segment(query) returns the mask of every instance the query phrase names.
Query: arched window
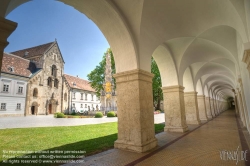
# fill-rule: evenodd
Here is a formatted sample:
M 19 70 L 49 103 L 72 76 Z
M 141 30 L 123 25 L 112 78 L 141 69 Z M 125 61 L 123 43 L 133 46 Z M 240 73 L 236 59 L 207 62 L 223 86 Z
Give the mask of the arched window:
M 33 97 L 38 97 L 38 89 L 36 88 L 34 88 L 33 93 Z
M 64 100 L 67 101 L 67 93 L 65 93 L 64 96 Z
M 59 79 L 55 79 L 54 82 L 54 87 L 58 88 L 59 81 L 57 80 Z
M 51 75 L 55 77 L 57 76 L 57 69 L 55 65 L 52 65 Z
M 51 87 L 52 87 L 52 79 L 53 78 L 49 77 L 47 83 L 48 86 Z

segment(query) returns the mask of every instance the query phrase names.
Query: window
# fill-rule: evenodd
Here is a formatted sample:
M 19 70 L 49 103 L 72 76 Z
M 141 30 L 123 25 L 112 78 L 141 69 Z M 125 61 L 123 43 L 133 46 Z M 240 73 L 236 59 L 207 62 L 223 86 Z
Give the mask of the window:
M 85 100 L 87 100 L 87 92 L 85 95 Z
M 87 104 L 85 104 L 85 108 L 87 108 Z
M 23 87 L 19 86 L 18 89 L 18 93 L 23 93 Z
M 81 100 L 83 100 L 83 93 L 81 93 Z
M 73 103 L 73 107 L 75 108 L 75 103 Z
M 73 99 L 75 99 L 75 91 L 73 94 Z
M 1 103 L 1 109 L 0 110 L 6 110 L 6 103 Z
M 64 96 L 64 100 L 67 101 L 67 93 L 65 93 Z
M 33 97 L 38 97 L 38 89 L 36 88 L 34 88 L 33 93 Z
M 57 80 L 59 79 L 55 79 L 54 82 L 54 87 L 58 88 L 59 81 Z
M 81 108 L 83 108 L 83 104 L 81 104 Z
M 3 92 L 9 92 L 9 85 L 8 84 L 4 84 L 3 87 Z
M 55 77 L 57 76 L 57 69 L 55 65 L 52 65 L 51 75 Z
M 95 95 L 91 94 L 91 98 L 93 102 L 93 96 Z
M 21 103 L 17 103 L 17 108 L 15 109 L 20 110 L 21 110 Z
M 52 87 L 52 79 L 53 78 L 49 77 L 47 83 L 48 86 L 51 87 Z

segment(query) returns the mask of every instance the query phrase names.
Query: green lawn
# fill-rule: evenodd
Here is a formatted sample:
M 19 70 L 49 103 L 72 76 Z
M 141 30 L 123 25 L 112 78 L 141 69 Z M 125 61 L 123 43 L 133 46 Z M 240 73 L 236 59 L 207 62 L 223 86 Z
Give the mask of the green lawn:
M 4 160 L 3 159 L 3 150 L 8 151 L 48 151 L 43 154 L 47 155 L 47 152 L 56 150 L 63 151 L 70 151 L 77 150 L 86 151 L 86 154 L 80 154 L 86 156 L 112 148 L 115 140 L 117 140 L 117 122 L 112 122 L 114 123 L 109 123 L 90 125 L 77 126 L 59 127 L 42 127 L 38 128 L 8 129 L 4 129 L 0 130 L 0 161 Z M 155 124 L 155 132 L 157 133 L 163 131 L 164 124 Z M 44 153 L 40 153 L 36 154 L 28 153 L 37 156 Z M 14 154 L 17 156 L 24 155 L 28 154 L 20 154 Z

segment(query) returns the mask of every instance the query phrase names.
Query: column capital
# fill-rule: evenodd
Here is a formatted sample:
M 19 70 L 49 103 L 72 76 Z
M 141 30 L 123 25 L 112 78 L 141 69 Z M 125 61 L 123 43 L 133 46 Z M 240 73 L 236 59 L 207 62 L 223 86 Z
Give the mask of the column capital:
M 7 39 L 10 35 L 16 28 L 17 27 L 17 23 L 13 22 L 2 17 L 0 17 L 0 45 L 3 46 L 4 49 L 8 44 Z
M 209 100 L 211 98 L 209 97 L 205 97 L 206 100 Z
M 185 88 L 184 87 L 179 85 L 174 85 L 176 86 L 170 86 L 162 87 L 163 93 L 176 92 L 183 92 Z
M 152 83 L 152 79 L 154 75 L 154 74 L 151 73 L 140 69 L 134 69 L 136 70 L 132 70 L 118 73 L 113 75 L 116 80 L 116 83 L 119 83 L 132 81 L 139 80 L 148 82 Z
M 184 96 L 190 96 L 197 95 L 199 93 L 195 91 L 191 92 L 184 92 Z
M 204 98 L 205 100 L 205 95 L 197 95 L 197 98 Z

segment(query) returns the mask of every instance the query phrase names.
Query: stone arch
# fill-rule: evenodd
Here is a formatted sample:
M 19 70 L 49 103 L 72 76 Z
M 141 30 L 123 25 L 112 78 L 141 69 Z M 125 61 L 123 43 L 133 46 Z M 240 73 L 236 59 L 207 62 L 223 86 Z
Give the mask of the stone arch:
M 39 104 L 37 102 L 33 102 L 31 105 L 30 114 L 35 115 L 37 115 Z
M 178 78 L 178 74 L 176 68 L 175 63 L 172 57 L 171 53 L 167 47 L 166 45 L 161 45 L 156 48 L 156 49 L 153 53 L 153 55 L 152 55 L 157 64 L 161 75 L 162 85 L 163 87 L 167 86 L 178 85 L 179 83 Z
M 193 81 L 193 77 L 191 69 L 188 67 L 185 71 L 183 77 L 183 86 L 185 87 L 184 92 L 194 92 L 195 90 L 195 89 Z
M 199 79 L 196 85 L 196 91 L 199 93 L 196 95 L 204 95 L 203 89 L 202 86 L 201 79 Z

